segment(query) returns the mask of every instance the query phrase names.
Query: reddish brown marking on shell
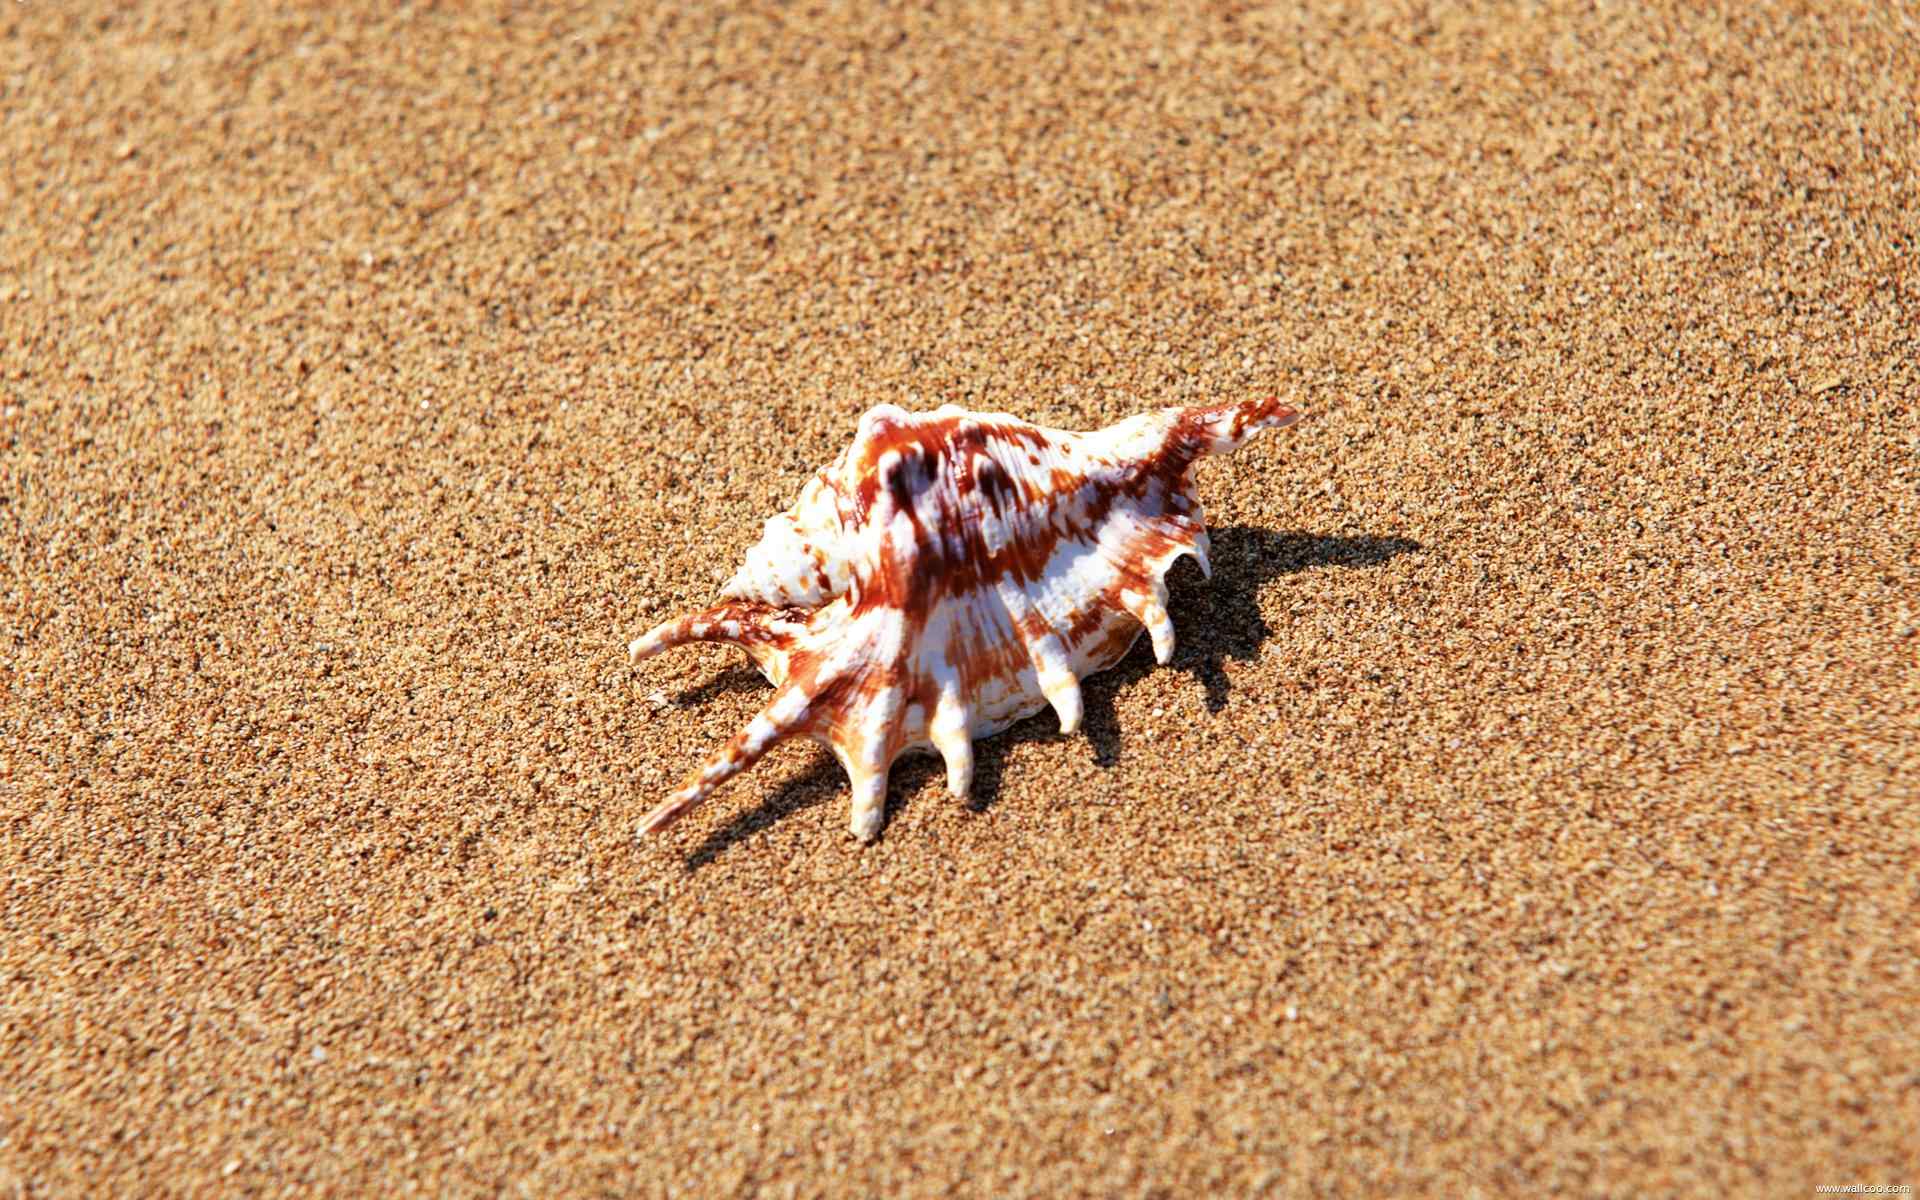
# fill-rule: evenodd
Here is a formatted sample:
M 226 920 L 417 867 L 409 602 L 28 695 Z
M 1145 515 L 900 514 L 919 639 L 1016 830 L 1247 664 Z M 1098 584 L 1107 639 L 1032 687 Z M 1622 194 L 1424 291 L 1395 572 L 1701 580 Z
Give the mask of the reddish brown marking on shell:
M 1110 666 L 1120 661 L 1131 648 L 1140 635 L 1141 629 L 1130 622 L 1115 623 L 1105 643 L 1100 647 L 1089 652 L 1089 657 L 1104 666 Z
M 1076 612 L 1072 621 L 1060 633 L 1071 644 L 1078 644 L 1108 621 L 1113 611 L 1119 608 L 1117 593 L 1108 596 L 1113 608 L 1106 609 L 1089 607 Z
M 853 510 L 869 520 L 882 493 L 913 524 L 914 545 L 893 547 L 892 559 L 907 569 L 867 580 L 857 607 L 925 608 L 941 595 L 969 591 L 1007 578 L 1022 586 L 1040 578 L 1062 537 L 1086 537 L 1090 531 L 1087 519 L 1071 519 L 1063 532 L 1056 527 L 1047 494 L 1017 482 L 994 455 L 994 445 L 1043 447 L 1047 442 L 1043 430 L 966 416 L 911 421 L 875 420 L 859 448 L 860 471 Z M 1225 406 L 1184 412 L 1155 456 L 1085 478 L 1059 466 L 1048 472 L 1053 496 L 1073 501 L 1072 513 L 1096 520 L 1124 497 L 1137 502 L 1162 501 L 1142 507 L 1142 534 L 1161 554 L 1191 542 L 1203 529 L 1180 511 L 1191 507 L 1183 493 L 1186 472 L 1214 441 L 1214 424 L 1230 415 L 1230 435 L 1238 439 L 1267 409 Z M 1000 520 L 1014 522 L 1000 551 L 985 546 L 976 514 L 966 511 L 970 501 Z M 937 488 L 949 494 L 941 498 L 938 536 L 930 533 L 922 522 L 922 499 Z
M 1018 619 L 1017 624 L 1018 631 L 1031 642 L 1041 640 L 1056 632 L 1043 615 L 1035 612 Z

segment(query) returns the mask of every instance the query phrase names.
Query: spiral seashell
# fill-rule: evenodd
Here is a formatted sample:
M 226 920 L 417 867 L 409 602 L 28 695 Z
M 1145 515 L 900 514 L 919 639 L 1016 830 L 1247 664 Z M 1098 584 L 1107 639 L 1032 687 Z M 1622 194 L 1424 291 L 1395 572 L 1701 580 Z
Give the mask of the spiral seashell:
M 1243 404 L 1161 409 L 1088 434 L 1047 429 L 1004 414 L 976 414 L 951 405 L 920 415 L 883 403 L 861 417 L 853 444 L 805 485 L 793 507 L 771 518 L 715 607 L 665 623 L 630 643 L 633 663 L 688 642 L 724 642 L 744 649 L 776 689 L 765 709 L 640 823 L 642 834 L 666 827 L 785 738 L 807 735 L 830 748 L 852 779 L 852 833 L 870 841 L 881 829 L 890 764 L 904 751 L 932 749 L 944 758 L 950 792 L 964 797 L 974 774 L 972 743 L 1050 705 L 1068 734 L 1081 724 L 1080 678 L 1115 665 L 1145 630 L 1162 665 L 1175 648 L 1163 576 L 1178 557 L 1191 554 L 1210 577 L 1207 533 L 1189 475 L 1199 457 L 1234 450 L 1259 429 L 1291 425 L 1300 414 L 1271 399 Z

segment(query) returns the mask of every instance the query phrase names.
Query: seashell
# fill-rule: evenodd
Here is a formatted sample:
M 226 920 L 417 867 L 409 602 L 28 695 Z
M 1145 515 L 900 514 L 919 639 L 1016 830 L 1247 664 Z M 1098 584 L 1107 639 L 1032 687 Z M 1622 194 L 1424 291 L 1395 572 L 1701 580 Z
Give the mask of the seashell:
M 1116 664 L 1145 630 L 1162 665 L 1175 648 L 1163 576 L 1178 557 L 1191 554 L 1209 577 L 1208 540 L 1189 470 L 1201 456 L 1234 450 L 1259 429 L 1291 425 L 1300 414 L 1271 399 L 1243 404 L 1161 409 L 1088 434 L 1047 429 L 1004 414 L 975 414 L 951 405 L 920 415 L 883 403 L 861 417 L 853 444 L 805 485 L 793 507 L 771 518 L 713 608 L 662 624 L 629 645 L 633 663 L 688 642 L 724 642 L 744 649 L 776 689 L 765 709 L 640 823 L 642 834 L 664 828 L 786 738 L 807 735 L 831 748 L 853 782 L 851 832 L 868 841 L 880 832 L 890 765 L 902 752 L 932 749 L 944 758 L 950 792 L 964 797 L 973 774 L 973 742 L 1051 705 L 1065 733 L 1076 731 L 1083 711 L 1078 679 Z

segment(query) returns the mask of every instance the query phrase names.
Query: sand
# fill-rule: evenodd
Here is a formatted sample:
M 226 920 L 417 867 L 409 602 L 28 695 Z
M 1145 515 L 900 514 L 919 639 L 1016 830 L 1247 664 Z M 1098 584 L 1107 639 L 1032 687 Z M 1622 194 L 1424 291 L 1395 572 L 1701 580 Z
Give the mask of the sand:
M 1530 1195 L 1811 1195 L 1818 1184 L 1920 1184 L 1920 367 L 1920 20 L 1904 5 L 1581 5 L 987 9 L 65 5 L 29 0 L 0 11 L 0 1194 Z M 848 837 L 845 777 L 810 743 L 787 745 L 661 838 L 636 843 L 634 823 L 768 695 L 735 651 L 696 647 L 629 669 L 625 640 L 711 597 L 759 531 L 874 402 L 957 403 L 1085 429 L 1158 405 L 1273 394 L 1313 415 L 1199 471 L 1218 574 L 1175 574 L 1176 662 L 1156 669 L 1146 646 L 1088 685 L 1085 735 L 1063 737 L 1049 714 L 981 744 L 976 803 L 954 802 L 931 761 L 902 762 L 879 844 Z

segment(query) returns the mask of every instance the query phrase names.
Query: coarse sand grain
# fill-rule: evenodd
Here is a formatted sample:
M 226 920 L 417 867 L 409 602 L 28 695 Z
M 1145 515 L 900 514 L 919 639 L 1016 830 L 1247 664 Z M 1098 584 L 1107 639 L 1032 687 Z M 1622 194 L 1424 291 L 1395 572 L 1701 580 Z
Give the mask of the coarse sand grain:
M 1920 1184 L 1920 61 L 1912 4 L 693 5 L 7 3 L 0 15 L 0 1194 L 1811 1195 L 1820 1184 Z M 845 778 L 820 749 L 788 744 L 662 838 L 635 842 L 636 820 L 766 697 L 736 652 L 690 648 L 630 670 L 624 643 L 659 618 L 701 603 L 871 403 L 959 404 L 1085 429 L 1158 405 L 1273 394 L 1312 417 L 1199 470 L 1218 574 L 1175 573 L 1176 661 L 1155 669 L 1147 647 L 1089 683 L 1083 736 L 1042 715 L 980 745 L 976 804 L 947 798 L 936 763 L 902 762 L 879 844 L 847 837 Z

